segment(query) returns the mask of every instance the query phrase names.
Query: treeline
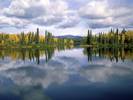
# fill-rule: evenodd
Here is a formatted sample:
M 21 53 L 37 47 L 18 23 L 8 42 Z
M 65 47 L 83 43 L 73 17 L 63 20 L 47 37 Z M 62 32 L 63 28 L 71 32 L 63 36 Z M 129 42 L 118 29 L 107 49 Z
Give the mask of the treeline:
M 92 35 L 92 31 L 90 30 L 88 30 L 88 34 L 86 40 L 86 44 L 88 45 L 92 45 L 107 46 L 114 46 L 115 48 L 115 46 L 119 47 L 117 46 L 122 46 L 133 47 L 133 31 L 129 30 L 127 31 L 124 29 L 120 31 L 119 29 L 114 30 L 112 29 L 107 33 L 102 32 L 97 35 Z
M 45 35 L 40 35 L 39 33 L 39 29 L 38 27 L 36 32 L 31 32 L 25 33 L 23 32 L 19 34 L 9 34 L 1 33 L 0 36 L 0 45 L 1 47 L 6 46 L 26 46 L 24 47 L 31 46 L 45 46 L 43 45 L 48 46 L 58 46 L 65 45 L 69 45 L 73 44 L 73 40 L 69 39 L 56 38 L 52 35 L 53 34 L 47 31 L 45 31 Z

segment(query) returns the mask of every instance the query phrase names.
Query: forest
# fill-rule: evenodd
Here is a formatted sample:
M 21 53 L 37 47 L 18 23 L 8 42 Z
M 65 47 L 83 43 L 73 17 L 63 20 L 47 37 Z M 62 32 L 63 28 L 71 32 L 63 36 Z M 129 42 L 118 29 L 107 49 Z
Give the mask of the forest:
M 61 38 L 57 38 L 52 35 L 53 34 L 47 31 L 45 31 L 45 35 L 40 35 L 39 30 L 39 28 L 37 28 L 36 32 L 30 32 L 26 33 L 22 32 L 19 34 L 9 34 L 1 33 L 0 36 L 0 48 L 8 48 L 6 47 L 11 48 L 31 48 L 35 47 L 33 48 L 51 47 L 68 45 L 69 46 L 73 44 L 73 40 L 69 39 Z
M 19 48 L 38 48 L 55 47 L 67 46 L 76 45 L 81 46 L 81 45 L 85 47 L 85 46 L 94 47 L 119 47 L 133 48 L 133 31 L 124 29 L 120 30 L 121 29 L 115 29 L 117 30 L 112 29 L 108 32 L 107 33 L 101 32 L 98 34 L 92 34 L 92 30 L 88 30 L 88 33 L 86 37 L 82 38 L 78 41 L 78 40 L 76 37 L 75 39 L 71 38 L 60 38 L 53 36 L 51 32 L 45 31 L 45 34 L 41 34 L 40 36 L 39 28 L 37 28 L 36 32 L 30 32 L 26 33 L 22 32 L 19 34 L 9 34 L 1 33 L 0 36 L 0 48 Z M 79 43 L 76 43 L 77 42 Z
M 85 39 L 84 45 L 85 44 L 86 44 L 90 46 L 93 45 L 93 46 L 106 47 L 126 47 L 133 48 L 133 31 L 129 30 L 127 31 L 126 29 L 118 30 L 120 29 L 113 30 L 115 29 L 112 29 L 107 33 L 102 32 L 96 35 L 92 35 L 92 31 L 90 30 L 88 30 L 88 34 L 86 38 Z

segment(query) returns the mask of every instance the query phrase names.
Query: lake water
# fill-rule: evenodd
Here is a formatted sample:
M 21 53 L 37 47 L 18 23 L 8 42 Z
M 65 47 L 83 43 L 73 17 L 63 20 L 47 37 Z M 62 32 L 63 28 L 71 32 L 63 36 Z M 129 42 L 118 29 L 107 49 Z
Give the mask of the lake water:
M 57 50 L 59 49 L 40 50 L 36 49 L 37 50 L 0 50 L 0 100 L 133 100 L 133 51 L 124 48 L 120 49 L 97 49 L 85 48 L 87 49 L 81 48 L 74 48 L 70 49 Z

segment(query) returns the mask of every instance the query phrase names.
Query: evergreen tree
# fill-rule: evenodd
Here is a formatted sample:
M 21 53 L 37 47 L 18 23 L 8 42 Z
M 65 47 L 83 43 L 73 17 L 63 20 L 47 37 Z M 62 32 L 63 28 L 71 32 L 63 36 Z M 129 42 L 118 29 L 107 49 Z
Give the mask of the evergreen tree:
M 48 44 L 48 33 L 46 29 L 45 34 L 45 44 Z
M 39 28 L 37 28 L 36 37 L 35 36 L 36 41 L 35 39 L 37 45 L 39 42 Z
M 123 30 L 121 32 L 121 44 L 125 44 L 126 40 L 125 39 L 125 35 L 126 31 L 123 27 Z
M 87 44 L 90 45 L 91 45 L 92 35 L 92 31 L 90 30 L 88 30 L 87 40 Z
M 119 29 L 116 29 L 115 40 L 115 42 L 118 46 L 119 42 Z
M 19 36 L 19 40 L 21 45 L 24 45 L 25 43 L 25 35 L 23 31 Z

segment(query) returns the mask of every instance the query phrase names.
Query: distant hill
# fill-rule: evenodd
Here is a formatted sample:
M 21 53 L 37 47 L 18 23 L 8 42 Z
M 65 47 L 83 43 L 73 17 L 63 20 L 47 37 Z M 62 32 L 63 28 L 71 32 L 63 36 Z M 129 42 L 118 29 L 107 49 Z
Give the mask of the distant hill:
M 57 38 L 61 38 L 74 39 L 82 39 L 84 37 L 80 36 L 68 35 L 64 35 L 62 36 L 54 36 Z
M 61 36 L 54 36 L 57 38 L 67 39 L 71 39 L 74 40 L 74 44 L 77 45 L 79 45 L 83 42 L 84 38 L 83 36 L 79 36 L 69 35 L 65 35 Z

